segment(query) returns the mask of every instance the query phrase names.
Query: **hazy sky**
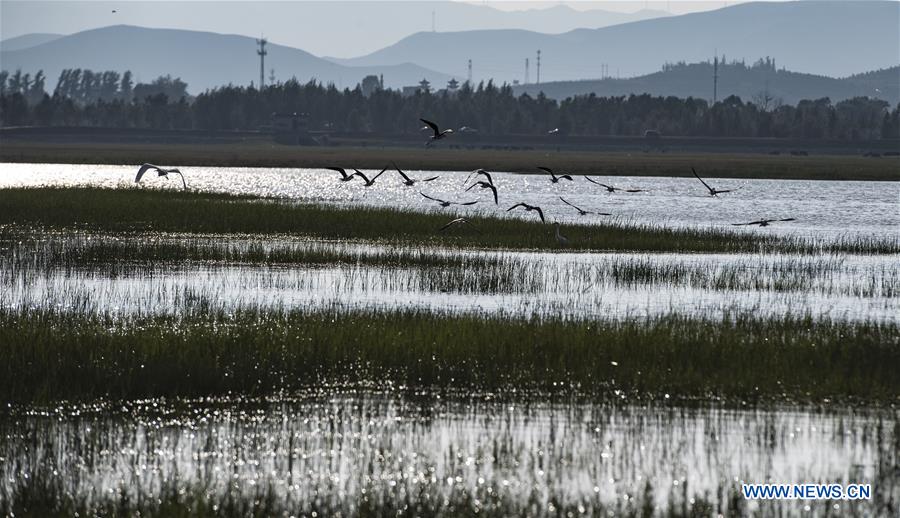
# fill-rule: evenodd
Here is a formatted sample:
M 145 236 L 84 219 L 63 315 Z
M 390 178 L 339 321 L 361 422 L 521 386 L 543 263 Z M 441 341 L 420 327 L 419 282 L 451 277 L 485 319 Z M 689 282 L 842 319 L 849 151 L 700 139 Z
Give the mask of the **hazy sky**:
M 490 28 L 522 28 L 541 31 L 541 26 L 522 18 L 506 20 L 492 9 L 511 12 L 565 5 L 579 11 L 598 10 L 627 13 L 648 9 L 678 14 L 719 8 L 741 2 L 700 2 L 692 0 L 645 1 L 572 1 L 560 2 L 501 0 L 464 2 L 481 9 L 462 9 L 449 3 L 423 0 L 386 2 L 375 0 L 353 2 L 291 1 L 250 2 L 244 1 L 205 0 L 186 2 L 143 0 L 71 0 L 45 1 L 1 0 L 0 5 L 0 38 L 8 38 L 34 32 L 67 34 L 115 24 L 126 24 L 150 27 L 187 29 L 255 36 L 264 35 L 274 42 L 303 49 L 320 56 L 353 57 L 369 53 L 391 44 L 410 34 L 431 29 L 433 11 L 438 32 Z M 587 25 L 575 12 L 566 20 L 557 16 L 553 28 L 541 32 L 562 32 Z

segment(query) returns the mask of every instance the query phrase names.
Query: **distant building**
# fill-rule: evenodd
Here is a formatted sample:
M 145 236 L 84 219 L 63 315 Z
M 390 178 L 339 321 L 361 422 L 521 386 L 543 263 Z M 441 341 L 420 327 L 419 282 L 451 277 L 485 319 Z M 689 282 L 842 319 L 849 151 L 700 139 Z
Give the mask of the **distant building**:
M 452 79 L 448 81 L 447 86 L 447 90 L 452 93 L 456 91 L 460 86 L 460 83 L 454 78 L 450 78 Z
M 420 92 L 430 93 L 431 89 L 431 84 L 427 79 L 423 78 L 423 80 L 419 82 L 419 84 L 415 86 L 406 86 L 402 87 L 401 94 L 403 97 L 407 97 L 412 96 Z

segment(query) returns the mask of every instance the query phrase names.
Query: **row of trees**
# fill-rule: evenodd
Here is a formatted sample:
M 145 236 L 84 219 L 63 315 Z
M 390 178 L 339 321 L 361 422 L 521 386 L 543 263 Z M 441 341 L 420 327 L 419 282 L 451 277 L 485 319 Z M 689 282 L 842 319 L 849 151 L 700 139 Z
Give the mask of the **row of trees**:
M 107 102 L 116 100 L 131 101 L 135 99 L 143 100 L 163 93 L 169 100 L 176 101 L 188 97 L 186 83 L 170 76 L 161 76 L 149 83 L 139 83 L 135 85 L 131 71 L 121 73 L 114 71 L 95 72 L 88 69 L 64 69 L 60 74 L 52 96 L 68 99 L 77 104 L 84 106 L 102 101 Z M 46 78 L 42 69 L 33 76 L 17 70 L 11 74 L 7 71 L 0 72 L 0 95 L 22 94 L 29 106 L 41 102 L 46 93 L 45 88 Z
M 311 129 L 382 134 L 418 133 L 420 116 L 437 121 L 444 127 L 455 128 L 467 126 L 485 134 L 543 134 L 559 129 L 553 133 L 580 135 L 641 135 L 649 128 L 671 136 L 775 137 L 861 139 L 900 137 L 900 105 L 892 109 L 885 101 L 861 97 L 834 103 L 826 98 L 791 105 L 769 106 L 732 96 L 712 105 L 701 99 L 636 95 L 616 97 L 579 96 L 559 102 L 543 96 L 514 95 L 509 85 L 479 84 L 476 88 L 465 82 L 457 91 L 434 94 L 422 91 L 410 96 L 379 88 L 363 91 L 361 87 L 343 90 L 313 82 L 302 84 L 294 80 L 262 88 L 227 86 L 207 91 L 192 99 L 170 96 L 163 89 L 142 97 L 136 93 L 131 100 L 115 95 L 86 103 L 58 87 L 53 96 L 44 95 L 38 103 L 29 103 L 22 92 L 4 93 L 0 99 L 0 122 L 4 125 L 75 125 L 119 127 L 225 130 L 255 129 L 268 123 L 273 112 L 307 112 Z M 123 77 L 118 81 L 120 93 Z

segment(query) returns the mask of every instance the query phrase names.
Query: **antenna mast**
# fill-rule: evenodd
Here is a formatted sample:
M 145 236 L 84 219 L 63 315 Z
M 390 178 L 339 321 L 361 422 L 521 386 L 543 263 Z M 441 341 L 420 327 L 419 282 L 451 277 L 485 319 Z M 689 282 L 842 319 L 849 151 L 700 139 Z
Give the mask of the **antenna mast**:
M 714 77 L 713 75 L 714 83 L 714 95 L 713 104 L 717 103 L 717 91 L 718 69 L 718 58 L 716 55 L 714 58 Z
M 264 85 L 264 59 L 268 52 L 264 49 L 268 41 L 264 38 L 255 40 L 259 46 L 257 53 L 260 57 L 260 79 L 259 86 L 260 92 Z
M 529 59 L 525 57 L 525 71 L 524 84 L 528 84 L 530 79 L 529 74 Z
M 536 73 L 536 83 L 540 85 L 541 58 L 541 51 L 537 49 Z

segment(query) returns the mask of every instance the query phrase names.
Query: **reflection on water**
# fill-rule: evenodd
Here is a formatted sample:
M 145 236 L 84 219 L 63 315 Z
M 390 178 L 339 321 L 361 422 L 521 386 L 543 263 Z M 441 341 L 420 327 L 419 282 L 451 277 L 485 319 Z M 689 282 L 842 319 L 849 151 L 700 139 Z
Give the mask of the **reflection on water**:
M 436 250 L 416 248 L 390 250 L 396 263 L 382 264 L 366 263 L 365 258 L 387 253 L 383 248 L 362 244 L 332 244 L 295 241 L 265 242 L 266 246 L 294 252 L 310 251 L 343 259 L 337 264 L 282 266 L 192 263 L 138 264 L 112 262 L 104 264 L 60 266 L 90 246 L 91 238 L 51 237 L 4 244 L 1 251 L 0 308 L 48 308 L 119 314 L 174 314 L 201 307 L 229 312 L 241 308 L 284 310 L 324 307 L 406 309 L 529 316 L 562 316 L 584 318 L 617 318 L 655 316 L 674 313 L 719 319 L 722 314 L 752 312 L 759 316 L 809 315 L 837 320 L 897 321 L 900 276 L 893 257 L 832 255 L 800 256 L 756 254 L 644 254 L 622 253 L 561 254 L 546 253 Z M 226 248 L 233 251 L 258 245 L 257 240 L 188 239 L 192 245 Z M 416 264 L 414 260 L 427 254 L 457 261 L 436 266 Z M 157 238 L 156 244 L 180 242 L 178 238 Z M 132 244 L 147 244 L 138 237 Z
M 854 510 L 870 515 L 896 505 L 900 494 L 900 456 L 897 443 L 900 424 L 896 411 L 822 413 L 802 410 L 769 411 L 537 402 L 486 396 L 472 397 L 341 391 L 330 394 L 318 393 L 266 401 L 143 402 L 122 406 L 59 408 L 46 411 L 15 411 L 0 423 L 0 501 L 30 478 L 52 477 L 66 494 L 89 502 L 150 500 L 196 489 L 215 501 L 238 495 L 251 499 L 270 492 L 285 509 L 308 511 L 313 508 L 352 513 L 367 505 L 387 509 L 412 497 L 428 507 L 447 508 L 450 503 L 472 510 L 497 508 L 516 513 L 552 514 L 554 509 L 588 513 L 607 510 L 639 509 L 648 504 L 659 511 L 708 501 L 709 514 L 752 511 L 756 507 L 733 495 L 744 482 L 870 483 L 875 497 L 869 502 L 782 502 L 778 509 L 800 511 L 805 504 L 819 510 Z
M 773 234 L 798 235 L 817 238 L 858 237 L 867 236 L 896 237 L 900 222 L 897 206 L 900 184 L 888 182 L 853 182 L 786 180 L 716 179 L 716 187 L 737 191 L 715 198 L 707 195 L 702 185 L 693 178 L 616 177 L 616 186 L 648 189 L 646 193 L 608 193 L 578 177 L 574 183 L 551 184 L 545 176 L 493 173 L 500 195 L 500 207 L 493 205 L 490 193 L 462 192 L 462 185 L 469 172 L 410 172 L 412 176 L 439 174 L 440 179 L 429 183 L 426 190 L 431 195 L 445 199 L 481 200 L 470 212 L 527 217 L 534 214 L 504 213 L 503 209 L 521 201 L 542 206 L 550 221 L 571 222 L 609 221 L 597 216 L 581 217 L 560 201 L 559 196 L 585 209 L 610 213 L 626 221 L 657 225 L 715 227 Z M 300 200 L 345 204 L 359 204 L 433 210 L 437 206 L 421 197 L 414 189 L 400 184 L 398 176 L 386 173 L 373 188 L 363 188 L 361 184 L 340 182 L 336 173 L 315 169 L 182 167 L 191 187 L 198 190 L 282 197 Z M 0 164 L 0 186 L 91 184 L 113 187 L 131 185 L 137 168 L 132 166 L 35 164 Z M 793 216 L 797 221 L 764 228 L 731 227 L 732 223 Z M 147 187 L 177 188 L 179 184 L 153 177 Z

